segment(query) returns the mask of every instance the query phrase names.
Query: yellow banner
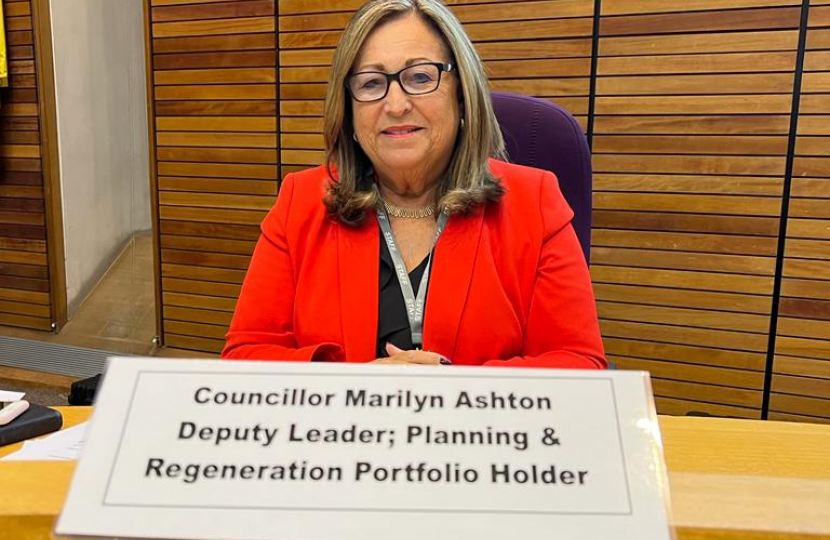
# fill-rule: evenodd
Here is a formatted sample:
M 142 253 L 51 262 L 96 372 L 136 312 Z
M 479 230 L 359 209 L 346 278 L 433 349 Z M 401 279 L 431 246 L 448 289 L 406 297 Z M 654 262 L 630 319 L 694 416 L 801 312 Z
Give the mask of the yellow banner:
M 8 66 L 6 50 L 6 43 L 4 19 L 2 2 L 0 2 L 0 87 L 8 85 Z

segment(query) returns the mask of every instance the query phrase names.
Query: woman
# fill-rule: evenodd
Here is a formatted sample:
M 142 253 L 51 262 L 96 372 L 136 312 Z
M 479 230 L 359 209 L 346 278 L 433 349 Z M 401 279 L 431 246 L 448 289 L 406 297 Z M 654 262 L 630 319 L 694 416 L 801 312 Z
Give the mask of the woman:
M 491 159 L 503 155 L 503 141 L 493 112 L 483 67 L 470 41 L 451 12 L 437 0 L 372 0 L 357 12 L 346 29 L 334 57 L 325 110 L 325 135 L 329 165 L 286 176 L 276 204 L 262 224 L 262 236 L 255 250 L 223 352 L 225 358 L 393 363 L 601 368 L 606 367 L 588 271 L 571 223 L 572 214 L 552 174 Z

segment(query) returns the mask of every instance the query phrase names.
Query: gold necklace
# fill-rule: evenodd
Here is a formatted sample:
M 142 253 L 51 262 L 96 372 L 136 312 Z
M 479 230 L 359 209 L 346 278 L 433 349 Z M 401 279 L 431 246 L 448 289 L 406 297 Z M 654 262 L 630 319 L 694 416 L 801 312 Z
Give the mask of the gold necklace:
M 395 205 L 382 198 L 382 201 L 388 215 L 396 218 L 413 219 L 422 219 L 432 216 L 436 210 L 436 204 L 432 204 L 428 206 L 420 208 L 406 208 Z

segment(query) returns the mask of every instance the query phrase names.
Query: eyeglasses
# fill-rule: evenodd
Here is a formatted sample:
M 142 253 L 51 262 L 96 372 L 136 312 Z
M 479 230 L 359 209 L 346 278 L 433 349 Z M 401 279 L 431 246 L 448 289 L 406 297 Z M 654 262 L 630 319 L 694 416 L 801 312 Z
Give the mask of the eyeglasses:
M 437 90 L 440 84 L 442 72 L 452 72 L 456 67 L 449 63 L 422 63 L 413 65 L 391 74 L 383 72 L 367 71 L 350 75 L 346 80 L 346 86 L 355 101 L 364 102 L 376 101 L 385 98 L 393 81 L 397 81 L 402 89 L 406 94 L 414 96 L 428 94 Z

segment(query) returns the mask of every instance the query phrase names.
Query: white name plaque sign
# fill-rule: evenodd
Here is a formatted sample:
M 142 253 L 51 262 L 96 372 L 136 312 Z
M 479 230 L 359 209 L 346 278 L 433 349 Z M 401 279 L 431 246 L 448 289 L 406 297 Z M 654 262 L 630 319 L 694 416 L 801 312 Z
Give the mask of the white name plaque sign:
M 648 375 L 641 372 L 315 364 L 175 360 L 112 358 L 99 394 L 83 453 L 55 532 L 66 535 L 191 539 L 380 540 L 547 538 L 584 539 L 634 538 L 644 540 L 672 538 L 667 516 L 668 485 Z

